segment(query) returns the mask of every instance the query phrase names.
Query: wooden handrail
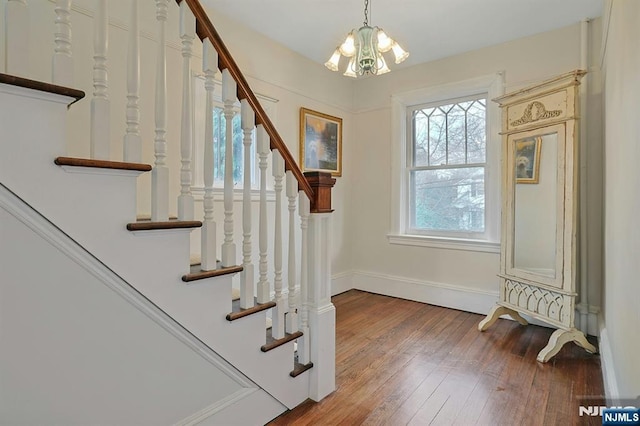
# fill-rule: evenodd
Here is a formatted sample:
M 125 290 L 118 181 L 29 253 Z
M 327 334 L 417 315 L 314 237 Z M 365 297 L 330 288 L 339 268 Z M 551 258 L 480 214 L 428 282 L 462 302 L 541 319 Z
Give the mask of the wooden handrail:
M 220 36 L 209 19 L 206 12 L 198 0 L 185 0 L 196 18 L 196 31 L 201 41 L 208 38 L 218 53 L 218 66 L 221 71 L 227 69 L 237 84 L 237 95 L 239 100 L 246 99 L 255 113 L 256 124 L 262 124 L 270 138 L 270 149 L 278 149 L 285 162 L 285 169 L 292 171 L 298 182 L 298 187 L 306 193 L 310 200 L 314 200 L 314 191 L 301 170 L 279 134 L 258 100 Z M 179 4 L 184 0 L 175 0 Z

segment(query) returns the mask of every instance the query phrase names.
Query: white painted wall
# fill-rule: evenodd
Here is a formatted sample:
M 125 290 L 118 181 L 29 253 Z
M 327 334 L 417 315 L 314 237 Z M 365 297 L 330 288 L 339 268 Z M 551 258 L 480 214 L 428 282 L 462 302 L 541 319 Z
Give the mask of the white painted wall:
M 247 423 L 262 423 L 287 409 L 262 390 L 141 297 L 102 264 L 89 255 L 67 236 L 1 187 L 0 195 L 0 268 L 3 272 L 0 293 L 0 423 L 29 425 L 46 424 L 176 424 L 191 418 L 227 419 L 238 411 L 252 414 Z
M 465 80 L 505 70 L 506 90 L 510 91 L 580 67 L 580 24 L 404 69 L 394 71 L 386 75 L 355 81 L 354 121 L 355 149 L 347 167 L 359 177 L 353 183 L 352 195 L 353 287 L 425 301 L 477 312 L 485 313 L 497 298 L 499 263 L 499 254 L 421 247 L 393 245 L 385 238 L 390 229 L 391 195 L 391 145 L 393 141 L 391 118 L 391 96 L 395 94 Z M 598 146 L 600 123 L 598 114 L 588 116 L 595 134 L 589 143 Z M 593 85 L 590 99 L 599 103 L 598 86 Z M 599 35 L 600 22 L 596 19 L 592 24 L 594 33 Z M 594 220 L 592 232 L 597 232 L 598 225 Z
M 604 77 L 605 158 L 604 251 L 604 325 L 609 345 L 607 352 L 612 357 L 603 359 L 605 370 L 613 373 L 606 377 L 609 397 L 634 398 L 640 394 L 640 365 L 637 360 L 640 349 L 640 287 L 638 283 L 640 268 L 638 261 L 640 250 L 640 228 L 636 225 L 638 212 L 640 208 L 640 171 L 637 160 L 640 155 L 640 123 L 638 119 L 638 102 L 637 95 L 640 91 L 640 53 L 638 49 L 640 30 L 637 23 L 640 19 L 640 3 L 630 0 L 616 0 L 607 2 L 605 10 L 610 10 L 610 20 L 605 22 Z

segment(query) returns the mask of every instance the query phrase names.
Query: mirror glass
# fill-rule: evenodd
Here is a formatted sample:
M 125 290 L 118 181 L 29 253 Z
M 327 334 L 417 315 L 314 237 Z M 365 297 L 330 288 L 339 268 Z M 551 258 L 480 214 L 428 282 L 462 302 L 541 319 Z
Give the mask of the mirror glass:
M 514 184 L 514 240 L 513 267 L 543 276 L 556 277 L 556 244 L 557 216 L 558 138 L 556 133 L 544 135 L 534 136 L 514 140 L 512 170 L 515 175 Z

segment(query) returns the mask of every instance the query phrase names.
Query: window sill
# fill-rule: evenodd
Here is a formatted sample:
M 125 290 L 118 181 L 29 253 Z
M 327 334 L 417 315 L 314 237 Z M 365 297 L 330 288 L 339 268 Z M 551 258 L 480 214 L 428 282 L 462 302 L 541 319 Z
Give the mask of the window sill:
M 481 240 L 434 237 L 429 236 L 411 235 L 388 234 L 387 239 L 392 244 L 427 247 L 444 249 L 470 251 L 500 254 L 500 243 Z
M 204 197 L 205 189 L 200 187 L 192 187 L 192 194 L 196 201 L 203 201 Z M 214 201 L 218 202 L 224 200 L 224 189 L 215 187 L 213 190 L 214 197 Z M 234 188 L 233 193 L 233 198 L 234 202 L 243 201 L 243 188 Z M 260 190 L 256 189 L 251 189 L 251 202 L 260 202 Z M 266 194 L 266 201 L 271 202 L 275 201 L 275 191 L 267 189 Z

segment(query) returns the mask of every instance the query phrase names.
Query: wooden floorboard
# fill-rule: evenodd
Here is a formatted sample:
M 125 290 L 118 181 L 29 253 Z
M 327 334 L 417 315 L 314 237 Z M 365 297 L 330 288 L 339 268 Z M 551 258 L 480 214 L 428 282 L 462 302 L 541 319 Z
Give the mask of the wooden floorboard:
M 603 388 L 599 356 L 590 354 L 573 344 L 566 345 L 549 363 L 541 364 L 536 361 L 537 354 L 545 345 L 553 330 L 536 326 L 521 326 L 516 322 L 502 319 L 484 333 L 478 332 L 476 326 L 484 316 L 355 290 L 333 297 L 336 308 L 336 391 L 319 403 L 308 401 L 272 421 L 269 425 L 451 425 L 514 425 L 561 425 L 600 424 L 600 418 L 578 417 L 578 409 L 582 398 L 596 398 L 588 400 L 595 406 L 602 402 Z

